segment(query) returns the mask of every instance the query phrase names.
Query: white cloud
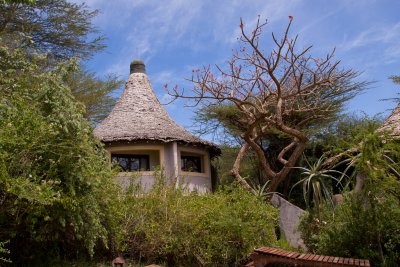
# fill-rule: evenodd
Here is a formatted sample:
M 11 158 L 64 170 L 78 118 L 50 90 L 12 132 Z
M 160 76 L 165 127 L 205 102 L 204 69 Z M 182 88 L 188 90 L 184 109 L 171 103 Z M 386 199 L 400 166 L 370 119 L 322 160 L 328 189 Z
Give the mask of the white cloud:
M 384 25 L 376 26 L 361 32 L 352 39 L 348 40 L 341 45 L 339 47 L 345 51 L 350 52 L 356 49 L 364 49 L 364 55 L 365 57 L 369 52 L 371 57 L 375 58 L 373 64 L 376 65 L 381 63 L 388 64 L 392 63 L 400 59 L 400 49 L 399 45 L 400 41 L 400 22 L 390 25 Z
M 378 29 L 378 27 L 371 28 L 364 31 L 360 33 L 352 39 L 342 44 L 341 47 L 346 50 L 350 50 L 351 49 L 369 45 L 377 43 L 381 43 L 392 44 L 398 45 L 400 38 L 400 22 L 393 25 L 381 25 Z
M 171 70 L 165 70 L 167 71 L 162 71 L 158 73 L 153 74 L 150 78 L 153 85 L 154 84 L 160 84 L 158 85 L 164 84 L 169 82 L 176 77 L 176 74 Z

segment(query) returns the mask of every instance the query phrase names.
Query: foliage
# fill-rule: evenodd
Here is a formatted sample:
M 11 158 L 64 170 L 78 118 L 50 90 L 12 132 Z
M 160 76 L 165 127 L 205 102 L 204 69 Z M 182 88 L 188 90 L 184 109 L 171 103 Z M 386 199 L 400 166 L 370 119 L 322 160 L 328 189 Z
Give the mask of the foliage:
M 6 253 L 7 257 L 9 253 L 10 255 L 10 251 L 7 249 L 5 247 L 8 242 L 0 242 L 0 265 L 4 263 L 11 263 L 11 260 L 7 258 L 4 257 Z
M 7 3 L 18 3 L 33 4 L 37 1 L 35 0 L 1 0 L 0 3 L 0 4 Z
M 234 162 L 237 154 L 240 148 L 227 145 L 221 145 L 220 147 L 222 152 L 220 157 L 214 158 L 212 164 L 217 169 L 218 173 L 218 185 L 224 186 L 230 184 L 235 181 L 231 174 L 231 169 Z M 240 170 L 243 176 L 251 183 L 258 185 L 263 184 L 266 182 L 263 178 L 258 168 L 258 163 L 256 155 L 250 151 L 245 155 L 240 168 Z
M 109 75 L 104 79 L 96 77 L 95 73 L 86 71 L 80 66 L 76 70 L 69 72 L 65 80 L 66 85 L 70 88 L 73 95 L 78 101 L 85 105 L 85 111 L 84 116 L 90 121 L 94 123 L 99 123 L 107 116 L 115 105 L 116 98 L 111 94 L 122 85 L 122 80 L 120 80 L 114 75 Z
M 0 2 L 0 32 L 1 42 L 9 47 L 17 48 L 15 47 L 23 48 L 34 54 L 46 54 L 50 59 L 61 60 L 67 60 L 73 57 L 84 58 L 89 58 L 94 52 L 102 50 L 105 47 L 103 43 L 104 37 L 98 35 L 98 31 L 90 21 L 98 14 L 97 10 L 92 11 L 84 4 L 77 4 L 68 2 L 65 0 L 38 0 L 30 3 L 23 3 L 26 1 L 12 1 Z M 88 38 L 93 35 L 93 39 Z
M 292 17 L 282 35 L 278 37 L 272 32 L 272 47 L 266 47 L 267 44 L 262 37 L 267 23 L 258 18 L 253 29 L 247 30 L 242 20 L 241 23 L 240 49 L 234 52 L 232 57 L 227 63 L 226 67 L 217 66 L 213 68 L 209 65 L 197 70 L 193 70 L 191 80 L 194 85 L 192 92 L 188 95 L 175 86 L 170 93 L 173 97 L 191 99 L 197 104 L 202 103 L 206 108 L 223 105 L 223 109 L 218 108 L 210 111 L 222 125 L 234 125 L 228 129 L 235 134 L 239 133 L 242 143 L 231 172 L 243 186 L 254 193 L 250 185 L 244 180 L 239 171 L 241 160 L 246 152 L 251 148 L 258 157 L 260 169 L 266 177 L 270 180 L 269 191 L 275 191 L 284 182 L 302 154 L 310 137 L 308 130 L 315 122 L 329 120 L 340 112 L 346 102 L 365 89 L 368 83 L 355 81 L 358 73 L 352 70 L 339 69 L 339 61 L 333 60 L 333 51 L 323 58 L 312 56 L 310 52 L 311 46 L 299 50 L 296 45 L 297 37 L 291 38 L 289 33 L 292 21 Z M 272 161 L 267 157 L 265 152 L 271 143 L 265 141 L 270 135 L 278 135 L 287 141 L 276 153 Z
M 363 197 L 359 195 L 348 195 L 343 202 L 333 210 L 328 207 L 322 210 L 319 220 L 312 212 L 307 214 L 301 223 L 300 228 L 304 242 L 312 252 L 325 255 L 370 259 L 372 266 L 399 266 L 400 262 L 400 209 L 399 200 L 392 196 L 379 199 L 371 199 Z
M 302 222 L 301 230 L 305 241 L 308 247 L 318 253 L 339 256 L 358 258 L 370 258 L 374 266 L 396 266 L 400 264 L 400 256 L 398 252 L 400 247 L 400 198 L 400 179 L 399 170 L 400 148 L 398 142 L 380 130 L 376 132 L 374 124 L 366 123 L 364 129 L 359 131 L 354 139 L 359 141 L 356 148 L 353 152 L 346 155 L 348 157 L 347 164 L 354 167 L 359 184 L 355 189 L 345 194 L 345 201 L 333 209 L 325 208 L 318 219 L 314 212 L 310 212 Z
M 325 200 L 333 207 L 332 192 L 332 187 L 331 182 L 333 181 L 340 185 L 340 180 L 333 176 L 338 174 L 342 176 L 342 173 L 333 169 L 324 169 L 322 165 L 326 157 L 322 156 L 313 164 L 312 164 L 305 159 L 309 167 L 294 167 L 302 171 L 301 175 L 305 178 L 301 179 L 293 185 L 292 189 L 298 185 L 302 183 L 303 193 L 303 197 L 307 207 L 307 208 L 311 208 L 311 199 L 319 215 L 321 205 Z
M 124 197 L 122 229 L 119 236 L 120 246 L 133 257 L 141 258 L 147 261 L 156 261 L 167 262 L 169 266 L 235 266 L 246 261 L 248 254 L 256 247 L 276 244 L 274 229 L 277 222 L 277 213 L 274 208 L 246 191 L 236 184 L 225 187 L 212 194 L 188 193 L 183 186 L 176 188 L 174 182 L 167 184 L 162 174 L 157 174 L 157 181 L 151 190 L 145 194 L 138 188 L 132 191 L 128 190 Z
M 112 174 L 109 168 L 108 158 L 100 143 L 92 135 L 92 128 L 83 117 L 83 106 L 75 101 L 68 87 L 64 86 L 63 80 L 66 74 L 74 65 L 60 65 L 55 69 L 45 73 L 32 61 L 25 61 L 26 55 L 18 49 L 10 53 L 7 48 L 0 48 L 0 55 L 0 220 L 0 240 L 10 240 L 11 255 L 14 262 L 22 262 L 46 255 L 63 256 L 92 255 L 96 244 L 108 245 L 108 234 L 112 234 L 114 205 L 116 192 L 112 180 Z
M 104 49 L 104 37 L 99 35 L 98 31 L 92 23 L 92 19 L 98 14 L 97 10 L 92 11 L 84 4 L 71 3 L 65 0 L 41 0 L 39 1 L 12 1 L 0 2 L 0 45 L 6 46 L 11 50 L 19 47 L 24 50 L 28 60 L 32 59 L 36 64 L 41 66 L 44 70 L 50 70 L 59 62 L 73 59 L 77 61 L 90 58 L 94 53 Z M 70 88 L 75 98 L 86 106 L 85 117 L 95 124 L 102 120 L 111 110 L 117 99 L 111 94 L 121 86 L 122 82 L 114 74 L 104 78 L 97 77 L 94 73 L 85 70 L 80 64 L 78 68 L 70 69 L 65 78 L 66 86 Z
M 365 114 L 342 114 L 337 120 L 325 126 L 313 135 L 310 144 L 310 148 L 319 151 L 314 155 L 317 160 L 324 152 L 326 157 L 332 156 L 359 145 L 365 137 L 365 133 L 374 133 L 382 124 L 382 118 L 378 116 L 369 117 Z M 311 153 L 306 154 L 310 157 Z

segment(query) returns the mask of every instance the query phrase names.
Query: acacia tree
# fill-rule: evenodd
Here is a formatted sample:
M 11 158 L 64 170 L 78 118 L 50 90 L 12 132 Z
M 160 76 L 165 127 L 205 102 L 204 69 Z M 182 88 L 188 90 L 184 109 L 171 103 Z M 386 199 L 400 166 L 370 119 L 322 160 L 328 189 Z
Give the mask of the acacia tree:
M 270 181 L 269 191 L 273 193 L 286 178 L 303 152 L 309 139 L 307 128 L 314 122 L 327 119 L 340 111 L 346 101 L 352 98 L 366 88 L 367 82 L 356 82 L 357 72 L 351 69 L 339 69 L 339 61 L 333 60 L 334 50 L 325 57 L 321 58 L 312 56 L 310 52 L 311 46 L 299 50 L 296 46 L 298 37 L 290 38 L 289 33 L 293 19 L 290 15 L 288 24 L 283 35 L 280 39 L 272 32 L 272 47 L 267 51 L 268 46 L 264 46 L 264 41 L 261 37 L 267 23 L 260 21 L 260 16 L 253 30 L 246 32 L 242 19 L 240 23 L 241 35 L 239 39 L 241 48 L 234 52 L 226 67 L 216 65 L 214 69 L 209 65 L 198 70 L 194 70 L 191 79 L 194 85 L 192 93 L 187 94 L 176 87 L 170 90 L 170 94 L 177 98 L 183 98 L 195 100 L 195 106 L 201 103 L 206 106 L 232 104 L 237 108 L 237 120 L 241 126 L 240 138 L 244 141 L 238 153 L 232 168 L 231 173 L 242 185 L 255 193 L 255 191 L 240 174 L 239 169 L 242 160 L 247 151 L 252 150 L 257 156 L 260 163 L 260 168 L 263 173 Z M 281 164 L 272 168 L 272 163 L 268 160 L 263 150 L 268 150 L 268 144 L 260 142 L 271 134 L 278 134 L 290 140 L 288 144 L 281 149 L 276 158 Z
M 65 83 L 70 89 L 75 99 L 85 105 L 85 111 L 84 116 L 91 122 L 95 124 L 101 122 L 110 112 L 114 106 L 116 101 L 116 97 L 112 93 L 122 86 L 123 81 L 119 79 L 116 75 L 111 74 L 103 78 L 98 77 L 95 73 L 84 70 L 81 65 L 76 70 L 69 72 L 67 77 L 64 79 Z
M 26 54 L 26 58 L 40 65 L 44 70 L 52 70 L 60 61 L 77 60 L 84 60 L 89 58 L 95 53 L 105 48 L 104 42 L 105 38 L 91 22 L 100 11 L 89 9 L 86 4 L 71 3 L 66 0 L 22 0 L 18 1 L 0 1 L 0 45 L 10 49 L 21 48 Z M 93 73 L 85 70 L 81 65 L 77 69 L 71 70 L 64 81 L 71 90 L 74 97 L 86 107 L 85 117 L 96 124 L 110 112 L 116 101 L 112 93 L 120 87 L 122 83 L 117 76 L 113 75 L 103 78 L 97 76 Z
M 8 46 L 18 47 L 22 47 L 34 53 L 46 54 L 50 59 L 61 60 L 69 59 L 72 57 L 84 58 L 85 59 L 90 58 L 93 53 L 100 51 L 105 48 L 104 41 L 105 37 L 99 34 L 98 29 L 94 27 L 91 21 L 98 13 L 98 10 L 90 10 L 86 4 L 79 4 L 71 3 L 65 0 L 39 0 L 35 1 L 0 1 L 0 41 Z

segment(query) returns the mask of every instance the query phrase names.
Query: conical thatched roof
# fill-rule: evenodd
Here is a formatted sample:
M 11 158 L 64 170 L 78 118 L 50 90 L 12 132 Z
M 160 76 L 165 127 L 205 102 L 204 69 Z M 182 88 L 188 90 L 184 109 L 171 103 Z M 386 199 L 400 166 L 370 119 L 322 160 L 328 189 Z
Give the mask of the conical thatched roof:
M 392 136 L 397 137 L 395 138 L 400 138 L 400 105 L 399 103 L 395 109 L 394 108 L 391 114 L 384 122 L 380 130 L 385 131 L 390 131 Z
M 205 146 L 213 150 L 214 154 L 218 154 L 219 148 L 211 143 L 196 137 L 174 122 L 160 103 L 153 90 L 145 71 L 145 64 L 141 61 L 133 61 L 131 64 L 131 73 L 121 97 L 109 115 L 94 131 L 95 136 L 105 143 L 124 142 L 151 141 L 171 142 L 176 141 L 189 144 Z

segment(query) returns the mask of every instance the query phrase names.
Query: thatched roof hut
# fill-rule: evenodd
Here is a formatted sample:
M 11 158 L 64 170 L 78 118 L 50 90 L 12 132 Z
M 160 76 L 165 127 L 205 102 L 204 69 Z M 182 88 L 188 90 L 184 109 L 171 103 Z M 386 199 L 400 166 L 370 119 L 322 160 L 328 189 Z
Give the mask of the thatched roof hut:
M 140 172 L 143 183 L 153 184 L 153 170 L 162 167 L 170 177 L 181 178 L 190 177 L 187 183 L 189 188 L 201 191 L 212 191 L 211 159 L 222 152 L 216 145 L 194 136 L 175 122 L 169 115 L 156 97 L 146 73 L 145 66 L 142 61 L 134 60 L 130 66 L 130 75 L 122 95 L 109 115 L 94 131 L 94 135 L 100 139 L 106 145 L 106 149 L 110 152 L 110 157 L 114 165 L 119 165 L 124 174 L 129 173 L 121 179 L 122 183 L 126 183 L 130 176 L 129 172 Z
M 172 119 L 160 103 L 155 94 L 146 73 L 144 62 L 136 60 L 131 63 L 130 69 L 131 73 L 121 97 L 109 115 L 94 131 L 95 136 L 105 143 L 124 142 L 156 141 L 166 143 L 175 141 L 196 146 L 202 146 L 211 149 L 214 155 L 221 153 L 219 148 L 213 144 L 209 142 L 196 137 L 180 126 Z

